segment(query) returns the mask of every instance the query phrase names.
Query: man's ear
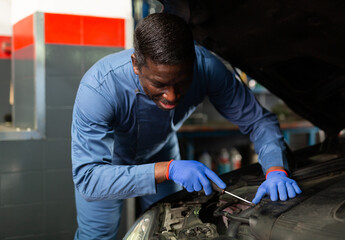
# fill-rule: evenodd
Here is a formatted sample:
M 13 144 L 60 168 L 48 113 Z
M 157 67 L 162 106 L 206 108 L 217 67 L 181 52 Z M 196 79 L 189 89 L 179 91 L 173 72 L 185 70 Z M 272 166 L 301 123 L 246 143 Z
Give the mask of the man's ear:
M 137 63 L 136 59 L 134 54 L 131 55 L 131 56 L 133 68 L 134 73 L 137 75 L 139 75 L 140 71 L 138 66 Z

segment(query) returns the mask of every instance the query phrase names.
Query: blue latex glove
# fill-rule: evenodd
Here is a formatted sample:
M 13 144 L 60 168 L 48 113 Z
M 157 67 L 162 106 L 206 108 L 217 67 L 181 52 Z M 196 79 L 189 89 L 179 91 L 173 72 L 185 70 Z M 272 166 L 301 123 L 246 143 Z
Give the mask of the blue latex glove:
M 286 176 L 285 172 L 279 171 L 272 171 L 267 174 L 267 176 L 266 180 L 262 183 L 258 189 L 256 194 L 252 202 L 255 204 L 258 204 L 264 195 L 269 194 L 272 201 L 277 201 L 278 199 L 278 192 L 280 200 L 284 201 L 288 199 L 288 197 L 293 199 L 296 195 L 296 193 L 299 194 L 302 192 L 301 190 L 295 181 L 291 179 Z
M 172 180 L 177 183 L 183 186 L 188 192 L 199 191 L 204 189 L 206 195 L 210 195 L 212 192 L 212 186 L 210 180 L 211 180 L 217 185 L 223 189 L 227 186 L 213 171 L 208 168 L 203 164 L 197 161 L 191 160 L 174 160 L 170 163 L 169 170 L 169 174 L 168 179 Z

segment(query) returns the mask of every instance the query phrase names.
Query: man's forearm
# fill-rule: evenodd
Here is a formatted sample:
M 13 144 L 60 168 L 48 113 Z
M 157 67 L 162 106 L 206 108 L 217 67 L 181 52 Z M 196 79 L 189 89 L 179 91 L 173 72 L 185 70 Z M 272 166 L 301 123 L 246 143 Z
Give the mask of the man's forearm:
M 268 168 L 265 174 L 266 174 L 271 171 L 276 170 L 285 170 L 284 167 L 278 166 L 273 166 L 269 168 Z
M 163 182 L 168 179 L 166 179 L 166 173 L 169 162 L 159 162 L 155 163 L 155 178 L 156 184 L 158 184 Z

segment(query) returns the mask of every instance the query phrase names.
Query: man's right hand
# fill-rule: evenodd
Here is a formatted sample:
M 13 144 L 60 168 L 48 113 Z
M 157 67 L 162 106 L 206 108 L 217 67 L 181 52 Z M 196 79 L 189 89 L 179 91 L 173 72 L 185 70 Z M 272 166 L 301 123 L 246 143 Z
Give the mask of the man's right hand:
M 212 181 L 221 188 L 224 189 L 226 185 L 213 171 L 208 168 L 203 164 L 197 161 L 191 160 L 172 160 L 167 167 L 166 177 L 168 180 L 172 180 L 177 183 L 183 186 L 188 192 L 199 191 L 204 189 L 206 195 L 210 195 L 212 192 L 212 186 L 210 180 Z

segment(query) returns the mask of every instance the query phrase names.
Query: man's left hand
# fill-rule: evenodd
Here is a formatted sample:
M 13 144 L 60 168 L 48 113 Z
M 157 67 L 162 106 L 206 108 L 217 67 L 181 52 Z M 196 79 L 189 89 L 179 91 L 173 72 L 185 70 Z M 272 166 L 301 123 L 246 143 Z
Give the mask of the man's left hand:
M 266 179 L 260 186 L 253 200 L 251 201 L 255 204 L 258 204 L 264 195 L 269 194 L 272 201 L 277 201 L 278 199 L 278 193 L 279 195 L 279 199 L 283 201 L 285 201 L 289 198 L 293 198 L 297 195 L 295 194 L 299 194 L 302 192 L 301 190 L 295 181 L 287 177 L 286 172 L 284 171 L 277 170 L 273 170 L 267 174 Z

